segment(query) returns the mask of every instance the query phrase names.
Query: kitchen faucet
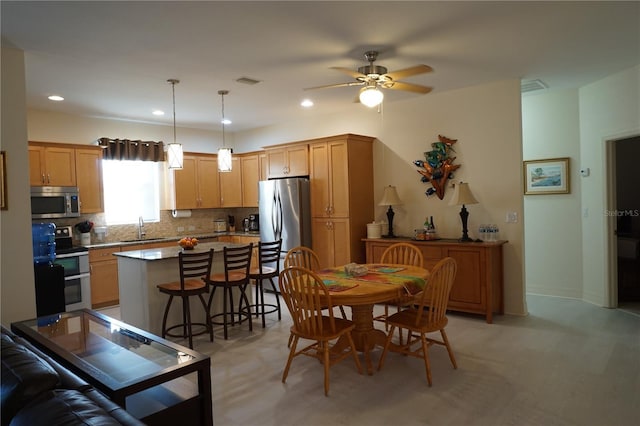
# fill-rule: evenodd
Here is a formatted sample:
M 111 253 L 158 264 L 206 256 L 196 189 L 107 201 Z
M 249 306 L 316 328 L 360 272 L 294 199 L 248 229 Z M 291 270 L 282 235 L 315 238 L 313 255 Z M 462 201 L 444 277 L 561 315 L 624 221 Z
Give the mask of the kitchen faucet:
M 142 216 L 139 217 L 138 232 L 138 239 L 143 239 L 146 235 L 146 233 L 144 227 L 144 221 Z

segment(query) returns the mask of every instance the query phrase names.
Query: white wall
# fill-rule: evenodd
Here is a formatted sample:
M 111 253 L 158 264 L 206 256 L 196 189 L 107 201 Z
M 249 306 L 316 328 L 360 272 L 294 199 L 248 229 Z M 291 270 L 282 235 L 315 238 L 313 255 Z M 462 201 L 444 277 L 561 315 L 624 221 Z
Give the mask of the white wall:
M 583 263 L 583 298 L 598 305 L 607 306 L 615 306 L 615 301 L 610 298 L 610 286 L 607 265 L 611 249 L 608 245 L 607 221 L 613 219 L 605 215 L 607 195 L 607 169 L 606 164 L 607 154 L 606 149 L 607 141 L 640 134 L 640 65 L 586 86 L 579 89 L 581 167 L 589 167 L 592 175 L 583 179 L 581 191 L 583 215 L 582 222 L 583 243 L 582 247 Z
M 579 116 L 577 88 L 541 94 L 524 96 L 522 101 L 523 121 L 523 160 L 530 160 L 563 157 L 570 157 L 570 182 L 571 190 L 570 194 L 544 195 L 528 195 L 524 197 L 525 221 L 525 258 L 526 292 L 531 293 L 578 298 L 582 298 L 582 236 L 580 203 L 581 197 Z
M 8 327 L 11 322 L 32 318 L 36 316 L 33 258 L 31 239 L 31 228 L 27 144 L 24 67 L 24 53 L 18 50 L 2 47 L 1 55 L 1 130 L 0 149 L 6 152 L 6 168 L 8 209 L 0 211 L 0 254 L 1 276 L 0 284 L 1 302 L 1 323 Z
M 460 207 L 447 205 L 453 190 L 448 188 L 443 201 L 434 196 L 428 198 L 423 194 L 430 185 L 422 183 L 413 161 L 423 159 L 423 152 L 430 150 L 432 142 L 437 142 L 439 134 L 458 140 L 454 147 L 456 154 L 455 164 L 463 165 L 455 174 L 455 181 L 467 181 L 480 204 L 468 206 L 470 236 L 477 236 L 476 228 L 481 223 L 497 223 L 500 227 L 501 237 L 510 241 L 504 247 L 505 307 L 506 313 L 525 314 L 523 270 L 523 221 L 521 111 L 520 81 L 510 80 L 448 92 L 417 96 L 411 100 L 385 105 L 382 115 L 356 104 L 347 114 L 326 115 L 236 134 L 236 144 L 244 150 L 251 150 L 267 145 L 344 133 L 356 133 L 375 137 L 379 139 L 374 146 L 374 187 L 376 200 L 381 199 L 383 187 L 390 184 L 396 186 L 403 205 L 395 207 L 394 232 L 400 235 L 412 235 L 414 229 L 422 226 L 425 216 L 433 216 L 439 235 L 448 238 L 461 237 Z M 515 211 L 521 220 L 514 224 L 505 224 L 506 211 Z M 385 207 L 376 207 L 376 220 L 385 220 Z
M 90 145 L 95 143 L 101 137 L 119 139 L 162 141 L 166 144 L 173 141 L 173 125 L 146 124 L 128 121 L 86 117 L 81 117 L 65 114 L 39 110 L 28 109 L 28 141 L 35 141 Z M 220 132 L 206 131 L 207 130 L 176 127 L 176 141 L 183 144 L 184 151 L 207 153 L 215 153 L 222 144 L 222 137 Z M 233 147 L 233 135 L 225 135 L 226 144 Z

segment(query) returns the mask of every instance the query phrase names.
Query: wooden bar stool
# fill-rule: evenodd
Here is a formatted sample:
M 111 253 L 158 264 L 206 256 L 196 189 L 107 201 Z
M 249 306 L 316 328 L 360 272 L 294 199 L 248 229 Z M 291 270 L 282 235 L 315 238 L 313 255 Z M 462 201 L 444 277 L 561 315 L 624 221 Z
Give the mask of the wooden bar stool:
M 228 324 L 235 325 L 235 316 L 238 315 L 238 324 L 244 320 L 242 316 L 249 320 L 249 328 L 252 332 L 251 312 L 242 309 L 242 305 L 249 306 L 249 301 L 246 294 L 246 290 L 250 280 L 250 274 L 251 258 L 253 247 L 253 242 L 247 245 L 239 247 L 224 247 L 223 251 L 224 257 L 224 273 L 218 273 L 210 274 L 207 282 L 212 288 L 207 307 L 210 318 L 210 323 L 218 325 L 223 325 L 224 331 L 224 338 L 228 340 Z M 215 290 L 220 287 L 223 288 L 223 312 L 211 315 L 211 311 Z M 238 288 L 240 292 L 240 297 L 238 309 L 236 312 L 233 297 L 233 288 Z M 222 317 L 222 321 L 213 321 L 218 317 Z
M 213 341 L 213 331 L 208 312 L 208 306 L 201 294 L 208 293 L 208 285 L 206 281 L 211 272 L 213 254 L 214 249 L 205 252 L 191 253 L 184 252 L 179 253 L 180 280 L 156 285 L 160 292 L 170 295 L 164 313 L 162 327 L 162 338 L 166 336 L 188 338 L 190 348 L 193 349 L 193 337 L 209 332 L 211 341 Z M 171 305 L 174 297 L 180 297 L 182 301 L 182 308 L 183 319 L 182 323 L 167 327 L 167 320 Z M 192 323 L 189 298 L 196 295 L 200 300 L 205 311 L 206 323 Z M 194 325 L 203 326 L 204 330 L 194 333 L 192 329 Z M 171 333 L 175 328 L 182 328 L 182 334 Z
M 253 308 L 256 316 L 262 315 L 262 327 L 264 328 L 266 324 L 265 318 L 266 314 L 276 312 L 278 313 L 278 320 L 281 320 L 281 308 L 277 290 L 273 278 L 279 277 L 280 267 L 279 263 L 282 240 L 278 240 L 273 242 L 259 242 L 258 247 L 258 266 L 250 270 L 250 279 L 254 280 L 256 289 L 255 304 L 248 306 L 249 313 Z M 263 281 L 268 280 L 276 297 L 276 304 L 267 304 L 264 300 L 264 290 Z

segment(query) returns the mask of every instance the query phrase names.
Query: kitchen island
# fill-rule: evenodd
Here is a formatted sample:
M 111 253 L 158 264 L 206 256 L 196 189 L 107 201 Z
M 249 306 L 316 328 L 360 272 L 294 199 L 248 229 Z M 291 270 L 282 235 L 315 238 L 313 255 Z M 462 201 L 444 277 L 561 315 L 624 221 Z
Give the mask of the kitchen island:
M 124 251 L 113 253 L 117 257 L 121 320 L 127 323 L 160 336 L 162 332 L 162 319 L 168 296 L 160 293 L 156 286 L 162 283 L 180 280 L 178 255 L 182 248 L 176 247 L 153 248 L 144 250 Z M 199 243 L 192 252 L 202 252 L 214 248 L 212 273 L 224 273 L 223 248 L 243 246 L 244 244 L 226 242 Z M 191 313 L 193 322 L 205 322 L 205 316 L 200 301 L 196 298 L 191 298 Z M 174 300 L 168 319 L 168 324 L 176 324 L 182 322 L 182 308 L 180 300 Z M 222 311 L 222 292 L 217 292 L 214 299 L 211 314 Z M 250 286 L 247 290 L 247 295 L 251 297 Z M 240 300 L 234 292 L 234 301 Z

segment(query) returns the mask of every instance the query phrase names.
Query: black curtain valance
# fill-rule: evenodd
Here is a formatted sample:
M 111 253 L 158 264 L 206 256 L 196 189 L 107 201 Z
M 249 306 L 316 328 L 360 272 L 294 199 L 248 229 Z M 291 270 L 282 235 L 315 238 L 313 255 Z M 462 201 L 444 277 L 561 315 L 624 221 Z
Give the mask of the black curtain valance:
M 156 162 L 160 161 L 164 161 L 164 153 L 163 142 L 146 141 L 138 140 L 119 139 L 99 138 L 98 145 L 104 149 L 103 158 L 109 160 L 131 160 L 152 161 Z

